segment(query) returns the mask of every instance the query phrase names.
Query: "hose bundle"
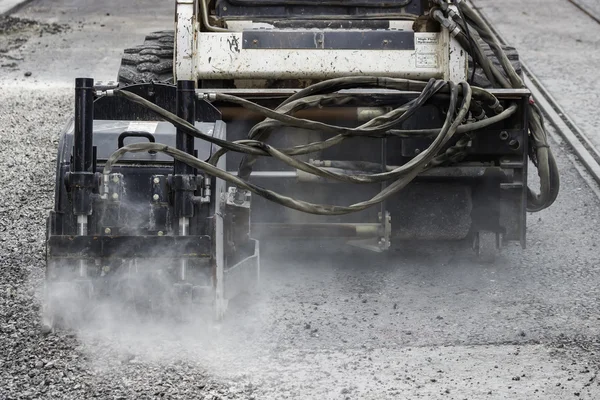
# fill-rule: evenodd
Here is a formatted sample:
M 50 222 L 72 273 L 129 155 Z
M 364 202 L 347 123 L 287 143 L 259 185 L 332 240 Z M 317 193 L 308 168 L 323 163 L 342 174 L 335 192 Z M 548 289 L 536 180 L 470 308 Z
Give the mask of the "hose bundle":
M 481 66 L 487 78 L 494 87 L 511 88 L 525 88 L 524 82 L 517 73 L 488 24 L 464 1 L 456 2 L 459 12 L 455 13 L 446 0 L 433 0 L 439 6 L 437 17 L 443 25 L 455 23 L 461 28 L 456 33 L 456 38 L 464 48 L 468 50 L 474 61 Z M 530 158 L 537 168 L 540 181 L 540 193 L 536 194 L 532 189 L 528 188 L 528 196 L 527 209 L 531 212 L 541 211 L 553 204 L 558 195 L 560 184 L 558 168 L 552 152 L 549 146 L 542 113 L 537 105 L 531 100 L 527 111 L 529 124 L 529 140 Z M 484 54 L 484 50 L 478 42 L 471 37 L 471 31 L 476 32 L 479 36 L 490 48 L 499 61 L 502 68 L 501 72 Z M 439 11 L 443 16 L 439 16 Z
M 139 104 L 191 135 L 219 146 L 220 150 L 213 154 L 207 162 L 169 146 L 153 143 L 137 143 L 122 147 L 111 155 L 104 166 L 103 174 L 106 180 L 114 164 L 127 152 L 161 152 L 208 174 L 224 180 L 231 184 L 289 208 L 308 213 L 322 215 L 340 215 L 361 211 L 385 200 L 401 190 L 420 174 L 429 169 L 445 163 L 459 161 L 470 138 L 470 133 L 508 118 L 518 110 L 514 103 L 504 110 L 497 98 L 487 91 L 464 82 L 456 84 L 450 81 L 431 79 L 427 82 L 415 80 L 367 76 L 330 79 L 310 86 L 289 97 L 274 110 L 242 98 L 221 93 L 210 94 L 217 101 L 233 103 L 264 116 L 265 120 L 255 125 L 245 140 L 229 141 L 206 134 L 187 121 L 136 94 L 123 90 L 114 90 L 115 95 Z M 388 182 L 387 186 L 371 199 L 347 206 L 317 204 L 291 198 L 249 182 L 253 165 L 259 156 L 273 157 L 298 170 L 321 177 L 343 182 L 360 184 Z M 404 137 L 433 137 L 430 146 L 405 164 L 382 172 L 364 170 L 359 173 L 324 168 L 293 158 L 326 149 L 352 137 L 386 138 L 395 136 Z M 355 128 L 338 126 L 292 116 L 298 111 L 308 108 L 345 105 L 359 101 L 355 95 L 339 92 L 343 89 L 370 88 L 417 92 L 418 96 L 404 104 Z M 457 36 L 495 85 L 516 88 L 525 87 L 488 27 L 465 3 L 461 1 L 459 15 L 447 7 L 441 7 L 443 18 L 452 18 L 457 26 L 473 29 L 488 43 L 500 60 L 507 78 L 486 58 L 482 57 L 483 51 L 476 41 L 459 31 Z M 533 150 L 530 156 L 538 168 L 541 182 L 541 191 L 539 195 L 528 189 L 528 211 L 538 211 L 547 207 L 556 199 L 559 184 L 556 164 L 548 145 L 540 111 L 534 104 L 528 108 L 530 137 Z M 443 126 L 439 129 L 403 130 L 397 128 L 431 99 L 444 96 L 449 101 Z M 282 126 L 318 131 L 334 135 L 325 140 L 287 148 L 276 148 L 266 143 L 271 133 Z M 237 176 L 217 168 L 217 162 L 228 150 L 244 154 Z M 484 109 L 492 110 L 493 115 L 487 116 Z M 444 0 L 437 0 L 440 5 L 447 4 Z
M 262 113 L 268 118 L 253 129 L 248 139 L 233 142 L 213 137 L 202 132 L 190 123 L 165 110 L 140 96 L 124 90 L 116 90 L 114 94 L 142 105 L 191 135 L 220 146 L 222 150 L 214 154 L 208 162 L 199 159 L 169 146 L 153 143 L 137 143 L 122 147 L 111 155 L 104 166 L 103 173 L 106 180 L 114 165 L 126 152 L 141 152 L 152 151 L 161 152 L 216 177 L 282 205 L 303 212 L 321 215 L 340 215 L 361 211 L 385 200 L 409 184 L 414 178 L 434 165 L 434 161 L 455 135 L 468 132 L 509 117 L 515 112 L 516 106 L 503 110 L 496 99 L 487 92 L 473 88 L 466 82 L 456 83 L 432 79 L 427 82 L 390 78 L 363 77 L 335 79 L 312 86 L 291 97 L 275 111 L 243 99 L 223 94 L 216 94 L 217 99 L 235 102 L 246 108 Z M 429 99 L 439 93 L 447 93 L 450 97 L 444 125 L 439 130 L 405 131 L 410 135 L 420 134 L 436 136 L 429 147 L 405 164 L 393 170 L 379 173 L 353 175 L 336 172 L 295 159 L 294 155 L 306 154 L 329 147 L 353 136 L 369 136 L 382 137 L 404 135 L 403 131 L 394 128 L 411 115 Z M 351 183 L 371 183 L 392 181 L 386 188 L 369 200 L 348 206 L 315 204 L 291 198 L 255 185 L 242 177 L 231 174 L 216 167 L 217 160 L 227 151 L 237 151 L 250 157 L 263 156 L 274 157 L 297 169 L 323 177 Z M 400 90 L 421 90 L 419 96 L 405 104 L 356 128 L 340 127 L 294 117 L 288 114 L 303 108 L 329 102 L 334 98 L 343 99 L 345 95 L 335 94 L 330 92 L 354 87 L 375 87 Z M 280 124 L 335 133 L 336 135 L 326 140 L 285 149 L 277 149 L 262 140 L 272 128 Z M 500 113 L 494 117 L 471 123 L 464 123 L 472 108 L 474 98 L 491 105 Z

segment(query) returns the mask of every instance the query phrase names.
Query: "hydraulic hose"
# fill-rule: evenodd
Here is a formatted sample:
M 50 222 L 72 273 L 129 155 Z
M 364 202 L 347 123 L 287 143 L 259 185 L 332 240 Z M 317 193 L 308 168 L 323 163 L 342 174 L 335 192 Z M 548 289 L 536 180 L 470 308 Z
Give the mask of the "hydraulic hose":
M 541 110 L 531 101 L 527 111 L 529 120 L 530 144 L 533 151 L 533 161 L 537 168 L 540 181 L 540 194 L 536 193 L 528 187 L 528 202 L 527 209 L 531 212 L 541 211 L 553 204 L 557 197 L 560 189 L 560 181 L 558 168 L 553 154 L 548 144 L 547 135 Z M 525 87 L 522 79 L 517 73 L 503 50 L 501 45 L 489 26 L 466 2 L 462 1 L 457 4 L 464 18 L 457 14 L 454 18 L 460 20 L 464 26 L 470 25 L 495 54 L 508 78 L 508 82 L 499 72 L 489 59 L 479 60 L 479 53 L 482 49 L 476 44 L 478 48 L 472 56 L 482 65 L 488 79 L 492 82 L 500 75 L 502 79 L 498 79 L 504 88 L 521 88 Z M 473 46 L 465 47 L 473 50 Z
M 191 166 L 284 206 L 304 212 L 322 215 L 339 215 L 360 211 L 383 201 L 403 188 L 422 172 L 444 163 L 460 161 L 473 132 L 497 123 L 513 115 L 518 107 L 514 102 L 505 110 L 495 96 L 486 90 L 470 86 L 466 81 L 459 84 L 433 79 L 426 81 L 366 76 L 330 79 L 310 86 L 285 100 L 274 110 L 235 96 L 219 93 L 210 93 L 210 100 L 233 103 L 264 116 L 265 120 L 255 125 L 245 140 L 231 141 L 216 138 L 201 131 L 190 123 L 145 99 L 125 90 L 114 90 L 115 95 L 139 104 L 193 136 L 221 147 L 206 162 L 162 144 L 136 144 L 123 147 L 112 154 L 104 168 L 104 173 L 108 175 L 114 163 L 125 153 L 151 150 L 164 153 Z M 386 188 L 369 200 L 348 206 L 316 204 L 293 199 L 258 186 L 248 181 L 257 156 L 267 156 L 275 158 L 295 169 L 321 177 L 351 183 L 374 183 L 391 181 Z M 355 137 L 385 138 L 389 136 L 410 137 L 434 137 L 430 146 L 404 165 L 381 172 L 370 169 L 360 172 L 326 168 L 295 159 L 294 156 L 320 151 Z M 295 112 L 309 108 L 354 104 L 360 98 L 340 91 L 357 88 L 374 88 L 406 91 L 419 93 L 415 98 L 381 116 L 376 117 L 357 127 L 337 126 L 292 116 Z M 528 210 L 538 210 L 547 207 L 557 196 L 549 188 L 558 187 L 556 164 L 546 143 L 542 117 L 536 107 L 532 106 L 530 131 L 536 148 L 534 163 L 548 167 L 549 174 L 540 168 L 542 194 L 538 195 L 529 190 Z M 444 126 L 438 129 L 408 130 L 397 129 L 399 125 L 434 97 L 449 100 Z M 282 149 L 278 149 L 265 143 L 274 128 L 287 126 L 334 135 L 325 140 Z M 245 154 L 237 176 L 218 169 L 215 164 L 227 150 Z M 483 66 L 490 74 L 491 79 L 498 79 L 499 71 L 486 58 Z M 449 142 L 458 135 L 462 136 L 448 148 Z M 486 116 L 485 109 L 491 109 L 495 115 Z M 475 29 L 479 33 L 481 26 L 477 25 Z M 467 24 L 463 19 L 458 23 Z M 505 78 L 503 84 L 509 85 Z
M 431 79 L 423 89 L 420 95 L 414 100 L 410 102 L 404 107 L 400 107 L 380 117 L 377 117 L 354 129 L 350 132 L 365 132 L 368 134 L 374 134 L 381 133 L 401 123 L 407 119 L 433 95 L 447 84 L 442 81 L 436 81 Z M 292 101 L 286 101 L 276 109 L 277 112 L 286 115 L 295 111 L 309 107 L 321 106 L 323 100 L 331 99 L 331 95 L 325 94 L 313 95 L 304 98 L 300 97 Z M 268 140 L 271 131 L 278 123 L 273 124 L 274 121 L 268 119 L 254 126 L 249 133 L 249 138 L 264 141 Z M 253 166 L 256 161 L 256 157 L 247 155 L 241 161 L 238 174 L 242 179 L 249 179 Z M 330 133 L 337 133 L 343 135 L 348 133 L 345 129 L 341 130 L 335 126 Z M 288 162 L 288 164 L 308 172 L 315 167 L 308 164 L 304 165 L 307 169 L 301 168 Z M 299 128 L 318 130 L 313 128 L 310 124 L 300 124 Z M 379 177 L 384 180 L 390 179 L 386 177 Z M 327 174 L 331 172 L 322 171 Z M 296 161 L 291 159 L 287 161 Z
M 127 152 L 137 152 L 152 151 L 161 152 L 211 175 L 222 179 L 243 189 L 248 190 L 267 199 L 296 210 L 308 213 L 322 215 L 341 215 L 361 211 L 383 201 L 396 193 L 407 185 L 418 175 L 429 168 L 432 160 L 439 154 L 441 149 L 452 139 L 469 112 L 472 96 L 472 92 L 470 87 L 465 81 L 457 85 L 451 82 L 446 82 L 450 93 L 450 102 L 444 123 L 435 139 L 428 148 L 404 165 L 392 171 L 378 174 L 353 176 L 354 180 L 372 179 L 379 182 L 385 175 L 385 179 L 398 178 L 374 197 L 366 201 L 347 206 L 315 204 L 294 199 L 263 188 L 238 177 L 221 170 L 210 163 L 198 159 L 186 153 L 162 144 L 152 143 L 137 143 L 122 147 L 110 156 L 103 169 L 104 180 L 108 177 L 114 164 Z M 345 180 L 352 175 L 329 172 L 308 164 L 297 164 L 309 172 L 339 180 Z M 254 149 L 259 148 L 263 153 L 284 159 L 289 158 L 280 151 L 262 142 L 249 141 Z M 462 102 L 457 111 L 457 105 L 462 92 Z M 246 144 L 238 144 L 239 148 L 246 150 Z M 163 114 L 174 120 L 170 114 L 164 110 Z M 123 97 L 134 99 L 133 97 L 125 96 Z

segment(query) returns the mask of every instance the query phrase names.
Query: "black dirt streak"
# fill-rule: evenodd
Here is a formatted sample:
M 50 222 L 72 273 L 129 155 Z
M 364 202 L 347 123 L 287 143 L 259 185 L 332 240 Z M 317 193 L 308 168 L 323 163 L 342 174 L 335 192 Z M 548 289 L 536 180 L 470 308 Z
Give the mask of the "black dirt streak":
M 41 37 L 45 35 L 52 35 L 61 34 L 68 31 L 70 27 L 64 24 L 50 23 L 46 23 L 33 20 L 9 16 L 0 16 L 0 68 L 13 70 L 18 68 L 18 64 L 14 61 L 24 60 L 23 47 L 32 37 Z

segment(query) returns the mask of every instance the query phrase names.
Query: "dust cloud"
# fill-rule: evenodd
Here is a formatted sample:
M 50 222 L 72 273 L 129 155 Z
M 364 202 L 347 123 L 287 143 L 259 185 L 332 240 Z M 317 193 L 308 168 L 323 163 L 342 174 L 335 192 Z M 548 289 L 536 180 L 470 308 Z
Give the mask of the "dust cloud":
M 44 305 L 42 318 L 44 323 L 56 323 L 55 329 L 66 331 L 75 336 L 81 344 L 81 350 L 96 370 L 101 371 L 128 365 L 170 365 L 174 363 L 186 363 L 210 371 L 211 375 L 234 376 L 244 375 L 248 368 L 258 368 L 269 360 L 272 349 L 254 345 L 263 342 L 264 337 L 271 336 L 269 319 L 270 307 L 268 288 L 263 286 L 260 293 L 243 293 L 229 303 L 225 318 L 217 321 L 212 301 L 212 292 L 198 301 L 191 302 L 191 294 L 184 290 L 178 291 L 172 277 L 165 273 L 165 265 L 158 260 L 138 260 L 122 267 L 121 272 L 102 284 L 102 278 L 97 278 L 94 285 L 79 279 L 75 274 L 71 278 L 63 276 L 60 283 L 46 285 L 41 301 Z

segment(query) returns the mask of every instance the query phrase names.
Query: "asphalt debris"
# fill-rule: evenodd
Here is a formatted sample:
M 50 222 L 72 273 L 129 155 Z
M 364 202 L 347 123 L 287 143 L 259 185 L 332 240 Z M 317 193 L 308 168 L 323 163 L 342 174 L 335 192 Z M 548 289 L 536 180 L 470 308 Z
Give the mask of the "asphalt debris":
M 0 68 L 13 70 L 18 68 L 18 61 L 23 60 L 26 55 L 31 57 L 32 53 L 26 51 L 26 44 L 34 37 L 42 37 L 46 35 L 56 35 L 64 33 L 70 30 L 69 25 L 65 24 L 51 23 L 47 23 L 30 19 L 21 18 L 13 16 L 0 16 Z

